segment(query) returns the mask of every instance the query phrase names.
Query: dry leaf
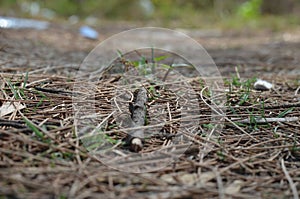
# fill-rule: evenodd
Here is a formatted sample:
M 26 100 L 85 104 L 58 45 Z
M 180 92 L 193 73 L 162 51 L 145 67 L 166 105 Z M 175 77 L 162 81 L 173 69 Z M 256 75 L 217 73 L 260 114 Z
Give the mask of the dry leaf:
M 214 179 L 216 176 L 214 172 L 204 172 L 206 173 L 201 173 L 199 177 L 198 176 L 197 187 L 201 187 L 208 186 L 210 180 Z
M 0 108 L 0 117 L 2 117 L 11 113 L 12 113 L 17 110 L 20 110 L 26 107 L 27 106 L 23 105 L 19 102 L 4 102 Z
M 244 181 L 239 180 L 235 180 L 234 182 L 227 187 L 226 187 L 224 192 L 227 194 L 232 195 L 239 193 L 240 190 L 242 186 L 243 182 Z
M 176 180 L 174 179 L 172 175 L 168 174 L 165 174 L 160 177 L 162 181 L 163 180 L 165 182 L 167 182 L 169 184 L 176 184 Z
M 204 184 L 209 181 L 215 178 L 216 176 L 214 172 L 204 172 L 206 173 L 202 173 L 200 176 L 200 183 Z
M 197 180 L 197 174 L 193 173 L 195 174 L 186 173 L 188 174 L 184 174 L 177 177 L 183 184 L 187 185 L 191 185 L 195 184 L 195 183 Z

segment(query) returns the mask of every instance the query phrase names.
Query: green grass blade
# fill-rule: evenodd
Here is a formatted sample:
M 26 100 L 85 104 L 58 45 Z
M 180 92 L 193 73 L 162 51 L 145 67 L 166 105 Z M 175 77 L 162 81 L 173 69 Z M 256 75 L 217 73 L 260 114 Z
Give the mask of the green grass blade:
M 8 84 L 11 90 L 12 91 L 15 98 L 16 99 L 20 99 L 20 97 L 17 91 L 10 81 L 7 81 Z
M 28 72 L 27 70 L 23 84 L 23 90 L 25 88 L 28 80 Z
M 281 118 L 290 113 L 293 111 L 294 107 L 292 107 L 280 113 L 280 114 L 276 117 Z
M 43 138 L 44 136 L 43 134 L 31 121 L 24 117 L 25 118 L 23 118 L 28 128 L 32 130 L 38 138 Z
M 155 57 L 153 60 L 156 62 L 158 62 L 166 59 L 170 56 L 165 55 L 163 56 Z

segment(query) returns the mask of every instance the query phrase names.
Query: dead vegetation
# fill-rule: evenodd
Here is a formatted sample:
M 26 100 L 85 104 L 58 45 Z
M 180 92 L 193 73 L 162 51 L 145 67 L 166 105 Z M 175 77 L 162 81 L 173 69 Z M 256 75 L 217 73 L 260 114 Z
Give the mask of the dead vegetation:
M 159 158 L 168 159 L 171 163 L 154 172 L 148 173 L 130 173 L 115 170 L 104 164 L 83 145 L 82 140 L 77 138 L 74 128 L 74 120 L 73 107 L 74 97 L 80 101 L 85 100 L 83 96 L 73 90 L 75 78 L 59 76 L 18 74 L 1 73 L 1 116 L 0 123 L 1 127 L 0 156 L 1 195 L 8 198 L 161 198 L 238 198 L 297 198 L 300 184 L 300 154 L 299 150 L 300 146 L 299 134 L 300 128 L 299 79 L 295 78 L 284 81 L 278 78 L 272 81 L 275 85 L 271 91 L 255 91 L 252 86 L 253 80 L 244 80 L 237 77 L 227 78 L 224 83 L 228 91 L 222 94 L 226 97 L 226 117 L 223 124 L 223 129 L 217 135 L 211 136 L 216 124 L 211 121 L 210 95 L 203 95 L 204 89 L 195 78 L 188 79 L 198 97 L 199 107 L 202 116 L 193 118 L 199 120 L 196 131 L 190 139 L 191 144 L 187 151 L 181 149 L 187 149 L 186 143 L 177 143 L 176 147 L 182 155 L 174 158 L 176 152 L 168 150 Z M 139 154 L 146 153 L 168 145 L 173 135 L 180 128 L 169 123 L 161 133 L 146 139 L 145 145 Z M 112 116 L 112 110 L 107 100 L 116 87 L 108 85 L 109 80 L 98 80 L 103 82 L 98 82 L 96 90 L 97 108 L 103 117 Z M 125 151 L 130 150 L 123 147 L 122 140 L 127 134 L 109 117 L 104 130 L 110 132 L 107 136 L 113 144 Z M 156 99 L 173 106 L 168 108 L 170 117 L 177 115 L 178 109 L 172 100 L 177 100 L 166 90 L 159 89 L 150 84 L 144 84 L 147 91 L 160 92 Z M 256 122 L 257 118 L 292 118 L 297 118 L 291 121 L 272 120 L 263 122 Z M 121 163 L 133 169 L 138 165 L 143 166 L 143 161 L 135 161 Z M 155 116 L 150 111 L 154 103 L 149 99 L 147 103 L 148 115 Z M 153 165 L 156 160 L 160 164 L 162 160 L 151 159 Z M 142 158 L 128 153 L 130 157 Z M 246 118 L 248 122 L 240 121 Z
M 177 88 L 189 88 L 196 94 L 189 98 L 192 102 L 191 107 L 196 104 L 197 117 L 190 117 L 179 110 L 177 93 L 146 81 L 143 84 L 148 96 L 146 119 L 144 128 L 146 137 L 142 150 L 138 153 L 132 153 L 125 143 L 127 127 L 120 125 L 114 112 L 120 110 L 110 102 L 117 92 L 129 91 L 119 101 L 126 100 L 118 106 L 123 111 L 130 114 L 129 105 L 136 87 L 122 87 L 114 76 L 95 81 L 93 90 L 77 90 L 73 88 L 76 82 L 75 74 L 77 68 L 75 64 L 68 65 L 73 58 L 60 56 L 60 64 L 56 63 L 57 51 L 38 60 L 39 55 L 29 52 L 30 47 L 39 53 L 39 48 L 35 49 L 21 39 L 2 46 L 0 52 L 4 62 L 1 63 L 0 86 L 0 198 L 187 198 L 298 198 L 300 186 L 300 103 L 300 79 L 296 72 L 299 65 L 297 54 L 289 55 L 294 58 L 292 64 L 287 64 L 288 57 L 279 57 L 285 50 L 276 46 L 261 59 L 256 53 L 257 45 L 252 52 L 235 49 L 226 55 L 224 49 L 211 53 L 216 56 L 216 60 L 224 77 L 224 89 L 221 94 L 225 101 L 222 118 L 221 128 L 216 128 L 219 123 L 210 116 L 222 114 L 211 111 L 214 100 L 200 78 L 186 78 L 182 81 L 178 81 Z M 83 137 L 76 135 L 76 116 L 76 104 L 82 104 L 82 117 L 96 110 L 97 117 L 92 120 L 81 120 L 91 122 L 106 135 L 102 139 L 120 156 L 112 156 L 112 152 L 106 157 L 116 160 L 121 156 L 128 157 L 122 160 L 123 169 L 128 168 L 132 171 L 147 170 L 145 161 L 152 167 L 166 165 L 160 169 L 144 173 L 134 173 L 115 170 L 117 164 L 103 164 L 103 159 L 92 153 L 99 147 L 98 142 L 90 143 L 84 141 Z M 255 80 L 253 71 L 261 73 L 260 77 L 272 83 L 273 89 L 266 91 L 258 91 L 252 88 Z M 191 122 L 196 122 L 196 128 L 184 129 L 179 122 L 187 118 Z M 165 147 L 162 153 L 150 159 L 142 155 L 161 149 Z M 243 74 L 239 75 L 233 68 L 241 58 L 244 64 L 239 70 Z M 280 76 L 272 75 L 279 62 L 283 71 Z M 270 64 L 262 64 L 275 58 L 282 62 L 275 61 Z M 176 142 L 174 151 L 169 150 L 172 142 Z M 253 68 L 247 67 L 251 61 L 260 60 L 253 64 Z M 293 53 L 297 53 L 299 43 L 295 44 Z M 147 135 L 147 127 L 156 133 Z M 10 39 L 6 33 L 1 41 Z M 184 136 L 184 143 L 180 142 L 179 136 Z M 45 47 L 44 52 L 50 52 L 49 47 Z M 74 63 L 86 55 L 82 54 Z M 237 57 L 239 50 L 243 56 Z M 84 87 L 88 82 L 81 82 Z M 246 60 L 250 52 L 251 58 Z M 91 128 L 82 132 L 90 132 Z

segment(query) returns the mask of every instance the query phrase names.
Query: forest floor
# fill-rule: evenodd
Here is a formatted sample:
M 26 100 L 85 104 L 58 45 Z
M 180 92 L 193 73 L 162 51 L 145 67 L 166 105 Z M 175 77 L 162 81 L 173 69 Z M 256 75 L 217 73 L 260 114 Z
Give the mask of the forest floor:
M 82 140 L 75 136 L 74 101 L 79 104 L 89 100 L 88 94 L 73 89 L 79 66 L 91 50 L 100 42 L 121 31 L 131 29 L 129 25 L 119 26 L 105 26 L 99 29 L 100 37 L 97 41 L 84 38 L 79 35 L 77 29 L 60 25 L 52 25 L 48 30 L 12 30 L 0 29 L 0 189 L 0 198 L 200 198 L 299 198 L 300 180 L 300 30 L 272 32 L 266 30 L 257 32 L 246 31 L 240 32 L 229 31 L 225 32 L 197 30 L 182 30 L 203 45 L 216 64 L 224 82 L 224 89 L 220 93 L 226 100 L 222 127 L 219 131 L 215 128 L 218 124 L 211 121 L 213 99 L 203 84 L 199 84 L 201 77 L 186 77 L 185 81 L 189 83 L 197 96 L 200 112 L 192 139 L 187 135 L 190 144 L 181 156 L 174 157 L 174 153 L 168 150 L 164 158 L 171 162 L 160 169 L 149 172 L 139 172 L 135 173 L 116 170 L 103 162 L 87 149 Z M 164 103 L 168 104 L 169 125 L 163 126 L 164 131 L 158 136 L 146 139 L 143 148 L 138 154 L 146 154 L 163 147 L 172 147 L 175 151 L 186 143 L 172 145 L 172 132 L 179 133 L 178 123 L 172 123 L 172 117 L 178 115 L 175 93 L 145 83 L 145 89 L 160 96 L 147 102 L 147 119 L 151 122 L 150 116 L 157 113 L 151 106 Z M 123 142 L 118 142 L 126 135 L 119 124 L 112 118 L 111 101 L 114 89 L 119 88 L 110 77 L 101 79 L 96 84 L 95 92 L 97 97 L 96 109 L 106 122 L 105 131 L 109 132 L 107 140 L 114 141 L 115 152 L 130 159 L 125 149 L 119 150 Z M 264 91 L 256 90 L 253 85 L 257 78 L 272 82 L 273 88 Z M 144 161 L 125 162 L 129 168 L 143 168 Z M 161 160 L 153 159 L 150 165 L 154 165 Z

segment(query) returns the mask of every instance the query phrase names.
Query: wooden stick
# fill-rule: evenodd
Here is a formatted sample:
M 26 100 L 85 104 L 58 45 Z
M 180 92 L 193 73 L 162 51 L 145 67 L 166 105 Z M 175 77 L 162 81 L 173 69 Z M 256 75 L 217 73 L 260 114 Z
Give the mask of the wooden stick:
M 135 93 L 133 103 L 130 104 L 129 109 L 131 113 L 131 116 L 132 122 L 131 126 L 134 127 L 144 126 L 145 122 L 146 112 L 147 92 L 145 88 L 139 88 Z M 137 129 L 129 132 L 128 136 L 127 137 L 127 141 L 130 145 L 130 149 L 135 152 L 139 151 L 143 148 L 144 130 L 142 127 L 141 129 Z

